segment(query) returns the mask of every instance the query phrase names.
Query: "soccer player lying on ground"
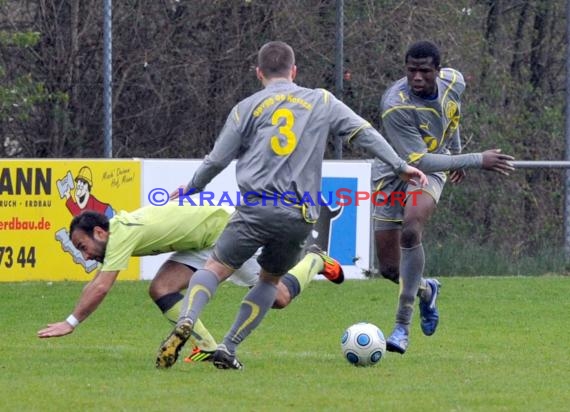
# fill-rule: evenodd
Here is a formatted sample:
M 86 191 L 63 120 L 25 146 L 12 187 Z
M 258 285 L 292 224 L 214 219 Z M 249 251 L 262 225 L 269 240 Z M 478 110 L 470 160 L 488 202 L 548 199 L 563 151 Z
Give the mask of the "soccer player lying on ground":
M 233 208 L 220 206 L 179 206 L 176 201 L 163 206 L 147 206 L 129 213 L 124 211 L 109 219 L 103 214 L 87 211 L 73 218 L 70 227 L 70 236 L 74 245 L 86 259 L 93 259 L 101 263 L 98 273 L 86 286 L 71 315 L 64 321 L 51 324 L 37 333 L 39 338 L 57 337 L 69 334 L 97 308 L 113 285 L 120 271 L 127 268 L 130 256 L 144 256 L 175 251 L 160 268 L 149 286 L 150 296 L 168 320 L 176 324 L 184 295 L 180 293 L 186 288 L 194 271 L 202 267 L 210 254 L 212 248 L 233 212 Z M 314 246 L 305 256 L 279 283 L 273 308 L 284 308 L 301 292 L 318 272 L 334 283 L 341 283 L 345 278 L 340 264 Z M 199 320 L 195 325 L 191 338 L 194 348 L 189 360 L 210 360 L 216 348 L 216 341 Z M 253 257 L 247 261 L 229 279 L 238 285 L 253 286 L 258 279 L 259 265 Z

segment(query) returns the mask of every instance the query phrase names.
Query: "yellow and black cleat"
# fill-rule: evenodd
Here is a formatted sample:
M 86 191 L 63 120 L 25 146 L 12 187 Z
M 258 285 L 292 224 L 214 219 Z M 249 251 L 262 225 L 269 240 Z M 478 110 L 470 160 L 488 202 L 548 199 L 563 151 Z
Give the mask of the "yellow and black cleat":
M 193 328 L 193 323 L 188 319 L 186 319 L 177 324 L 173 331 L 170 334 L 162 343 L 158 351 L 156 361 L 156 367 L 161 369 L 164 368 L 170 368 L 176 362 L 180 351 L 191 335 Z

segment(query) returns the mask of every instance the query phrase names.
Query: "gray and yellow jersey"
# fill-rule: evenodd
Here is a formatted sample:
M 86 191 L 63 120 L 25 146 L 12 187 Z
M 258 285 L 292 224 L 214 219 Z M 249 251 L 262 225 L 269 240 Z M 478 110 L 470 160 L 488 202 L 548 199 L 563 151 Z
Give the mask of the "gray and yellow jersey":
M 277 80 L 269 83 L 264 89 L 241 101 L 232 110 L 211 152 L 205 159 L 188 186 L 197 190 L 203 190 L 207 183 L 237 157 L 236 175 L 239 188 L 244 195 L 248 192 L 270 197 L 286 195 L 287 199 L 295 199 L 306 206 L 308 220 L 317 219 L 319 211 L 317 193 L 321 187 L 321 170 L 327 139 L 330 134 L 340 136 L 344 142 L 354 143 L 368 150 L 386 163 L 391 170 L 401 170 L 406 164 L 372 126 L 326 90 L 303 88 L 292 82 Z
M 451 68 L 442 68 L 436 81 L 438 89 L 437 97 L 432 100 L 419 97 L 412 93 L 405 77 L 395 82 L 384 94 L 381 102 L 382 122 L 386 138 L 399 155 L 410 164 L 423 170 L 421 166 L 421 160 L 428 154 L 461 154 L 461 144 L 459 126 L 461 108 L 460 99 L 465 87 L 464 79 L 461 73 Z M 393 174 L 391 168 L 381 162 L 375 161 L 372 170 L 373 181 L 376 181 Z

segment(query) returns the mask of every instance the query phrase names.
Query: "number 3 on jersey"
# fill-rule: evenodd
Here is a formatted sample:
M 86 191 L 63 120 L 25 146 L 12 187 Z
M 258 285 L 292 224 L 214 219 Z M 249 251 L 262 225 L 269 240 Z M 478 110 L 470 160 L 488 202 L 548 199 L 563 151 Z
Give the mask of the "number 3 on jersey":
M 285 136 L 285 141 L 283 145 L 278 136 L 272 136 L 270 142 L 272 150 L 279 156 L 286 156 L 293 152 L 297 144 L 297 137 L 292 129 L 295 120 L 292 111 L 286 108 L 282 108 L 275 111 L 272 117 L 272 125 L 277 126 L 284 119 L 285 121 L 283 125 L 278 128 L 280 135 Z

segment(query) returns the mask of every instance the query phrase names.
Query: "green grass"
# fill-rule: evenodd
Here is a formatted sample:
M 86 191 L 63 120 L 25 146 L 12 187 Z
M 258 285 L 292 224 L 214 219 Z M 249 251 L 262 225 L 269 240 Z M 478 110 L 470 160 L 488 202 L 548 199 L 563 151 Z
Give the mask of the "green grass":
M 339 287 L 326 282 L 314 282 L 302 296 L 284 311 L 272 310 L 259 329 L 240 346 L 239 356 L 246 366 L 245 371 L 219 371 L 210 364 L 186 364 L 180 361 L 171 370 L 159 371 L 154 368 L 155 351 L 171 329 L 147 296 L 147 282 L 119 282 L 96 313 L 68 337 L 40 341 L 34 334 L 47 323 L 63 319 L 70 313 L 83 285 L 79 283 L 0 283 L 1 306 L 0 311 L 0 411 L 216 411 L 221 410 L 246 411 L 567 411 L 570 403 L 570 323 L 570 278 L 553 277 L 444 278 L 440 306 L 442 318 L 438 332 L 432 337 L 422 336 L 415 312 L 409 351 L 403 356 L 389 353 L 376 368 L 355 368 L 341 357 L 339 340 L 343 329 L 354 322 L 365 320 L 375 323 L 387 334 L 391 329 L 397 295 L 396 286 L 382 280 L 348 281 Z M 245 289 L 225 283 L 205 312 L 203 318 L 216 337 L 221 337 L 232 321 Z
M 489 276 L 532 276 L 550 274 L 570 274 L 570 266 L 568 258 L 563 248 L 549 244 L 544 244 L 532 250 L 532 254 L 523 250 L 519 250 L 514 246 L 509 250 L 502 250 L 488 244 L 482 245 L 470 240 L 449 239 L 442 242 L 430 240 L 424 242 L 426 257 L 426 272 L 434 276 L 479 276 L 483 273 Z

